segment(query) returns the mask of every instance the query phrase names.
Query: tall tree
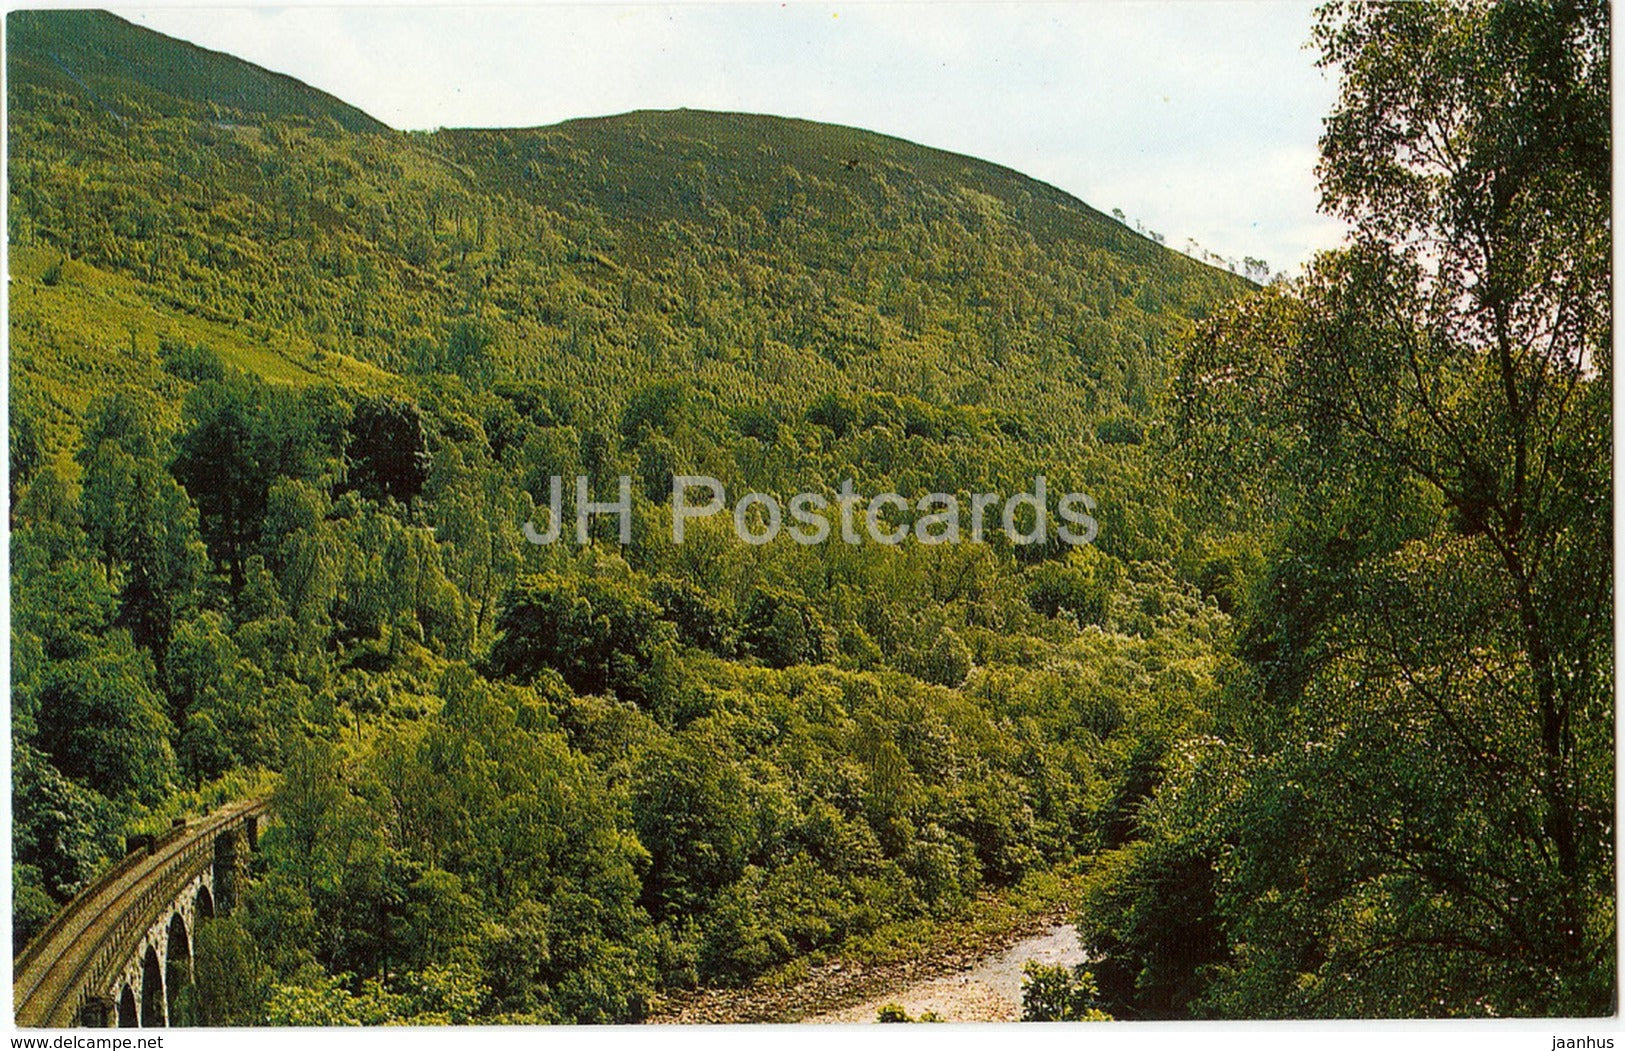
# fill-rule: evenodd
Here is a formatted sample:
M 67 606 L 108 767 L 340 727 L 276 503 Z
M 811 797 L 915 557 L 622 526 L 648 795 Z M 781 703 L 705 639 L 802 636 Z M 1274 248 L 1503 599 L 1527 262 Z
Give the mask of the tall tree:
M 182 413 L 182 425 L 172 469 L 198 508 L 202 533 L 210 555 L 228 570 L 234 592 L 244 585 L 244 566 L 260 540 L 271 485 L 280 477 L 331 482 L 342 441 L 342 407 L 335 403 L 332 394 L 319 388 L 301 393 L 275 388 L 248 374 L 232 371 L 224 380 L 203 382 L 187 394 Z
M 358 404 L 348 430 L 349 438 L 346 453 L 350 465 L 349 484 L 367 498 L 381 501 L 389 497 L 407 505 L 418 495 L 428 477 L 431 462 L 426 429 L 421 411 L 415 403 L 394 397 L 383 396 L 367 399 Z
M 204 537 L 213 558 L 228 568 L 234 589 L 243 583 L 243 564 L 257 538 L 270 478 L 266 477 L 263 452 L 258 441 L 262 411 L 262 384 L 242 374 L 234 374 L 223 381 L 205 382 L 188 394 L 183 409 L 183 428 L 172 470 L 198 506 Z
M 1613 1001 L 1611 415 L 1609 51 L 1607 7 L 1597 3 L 1329 3 L 1320 12 L 1315 38 L 1343 85 L 1321 145 L 1324 206 L 1351 224 L 1349 248 L 1321 258 L 1297 287 L 1252 299 L 1209 326 L 1191 350 L 1178 386 L 1185 448 L 1287 512 L 1287 526 L 1243 644 L 1252 682 L 1231 715 L 1256 752 L 1227 873 L 1235 959 L 1224 1007 L 1245 1013 L 1603 1012 Z
M 129 628 L 135 641 L 161 657 L 175 623 L 194 603 L 207 566 L 194 511 L 185 491 L 161 465 L 151 403 L 123 392 L 98 401 L 92 408 L 83 443 L 76 457 L 83 469 L 81 513 L 92 540 L 120 593 L 118 625 Z
M 110 798 L 132 798 L 148 805 L 158 802 L 174 780 L 175 764 L 170 739 L 173 727 L 163 709 L 163 700 L 153 688 L 154 674 L 149 660 L 130 645 L 128 638 L 116 632 L 109 643 L 85 657 L 60 662 L 49 669 L 39 687 L 37 723 L 39 747 L 62 774 Z

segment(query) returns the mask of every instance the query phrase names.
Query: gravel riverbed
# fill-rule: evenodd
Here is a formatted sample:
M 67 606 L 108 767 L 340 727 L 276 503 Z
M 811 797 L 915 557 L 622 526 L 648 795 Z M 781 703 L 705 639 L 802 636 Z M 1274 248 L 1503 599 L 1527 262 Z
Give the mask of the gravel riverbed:
M 1023 967 L 1028 961 L 1071 966 L 1084 960 L 1075 927 L 1066 923 L 1024 939 L 958 973 L 929 979 L 853 1006 L 802 1019 L 810 1023 L 873 1023 L 881 1006 L 892 1002 L 901 1005 L 912 1018 L 930 1010 L 947 1022 L 1007 1022 L 1020 1020 Z

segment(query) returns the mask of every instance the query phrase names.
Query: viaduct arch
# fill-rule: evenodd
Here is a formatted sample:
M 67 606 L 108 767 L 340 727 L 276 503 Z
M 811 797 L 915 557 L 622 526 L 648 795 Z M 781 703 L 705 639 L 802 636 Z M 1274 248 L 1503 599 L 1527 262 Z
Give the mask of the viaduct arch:
M 141 843 L 100 879 L 65 906 L 23 950 L 14 961 L 15 1022 L 20 1027 L 119 1026 L 168 1026 L 175 1017 L 178 999 L 193 977 L 194 938 L 200 922 L 231 909 L 236 893 L 239 867 L 256 843 L 259 826 L 269 814 L 268 799 L 236 803 L 201 819 L 178 823 L 163 835 Z

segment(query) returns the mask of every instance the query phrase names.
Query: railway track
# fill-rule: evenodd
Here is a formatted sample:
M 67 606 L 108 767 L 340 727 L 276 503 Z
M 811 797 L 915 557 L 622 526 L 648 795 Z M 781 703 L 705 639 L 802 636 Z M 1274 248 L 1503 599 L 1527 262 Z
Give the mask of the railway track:
M 127 856 L 63 907 L 14 960 L 14 1020 L 19 1027 L 70 1027 L 78 1024 L 80 1007 L 86 998 L 106 993 L 150 927 L 186 885 L 213 863 L 216 836 L 268 811 L 269 800 L 257 799 L 237 803 L 175 828 Z

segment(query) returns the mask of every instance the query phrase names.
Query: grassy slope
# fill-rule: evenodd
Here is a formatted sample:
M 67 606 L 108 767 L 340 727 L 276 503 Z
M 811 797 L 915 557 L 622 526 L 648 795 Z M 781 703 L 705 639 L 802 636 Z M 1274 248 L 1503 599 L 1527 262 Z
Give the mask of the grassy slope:
M 303 386 L 326 382 L 355 389 L 380 390 L 398 387 L 399 377 L 353 357 L 321 350 L 296 331 L 222 322 L 154 303 L 148 287 L 136 280 L 42 248 L 14 248 L 10 250 L 11 368 L 13 376 L 27 375 L 31 387 L 45 399 L 53 418 L 80 418 L 97 393 L 126 385 L 160 392 L 162 403 L 178 405 L 181 385 L 161 370 L 157 350 L 161 341 L 207 345 L 231 365 L 275 383 Z M 70 477 L 78 472 L 66 444 L 53 450 Z M 53 429 L 52 434 L 70 443 L 74 431 Z

